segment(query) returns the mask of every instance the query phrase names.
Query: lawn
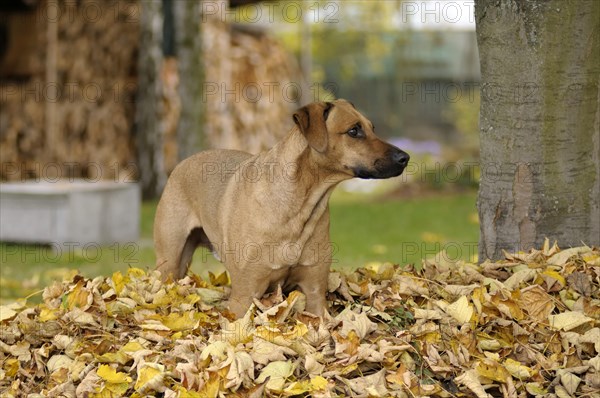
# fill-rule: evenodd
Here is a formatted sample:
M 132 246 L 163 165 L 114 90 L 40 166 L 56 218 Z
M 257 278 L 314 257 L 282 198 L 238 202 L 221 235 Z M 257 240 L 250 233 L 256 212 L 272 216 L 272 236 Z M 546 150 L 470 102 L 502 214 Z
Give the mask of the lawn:
M 444 249 L 448 259 L 471 259 L 476 252 L 478 233 L 474 193 L 402 200 L 383 200 L 368 196 L 336 192 L 331 201 L 331 238 L 334 249 L 334 267 L 349 269 L 372 263 L 390 262 L 401 264 L 414 263 L 419 265 L 422 258 L 432 256 Z M 137 242 L 99 248 L 95 245 L 58 249 L 44 246 L 0 244 L 0 302 L 6 302 L 38 292 L 53 280 L 69 277 L 78 271 L 87 277 L 104 276 L 128 267 L 153 268 L 155 259 L 152 244 L 152 226 L 156 202 L 145 202 L 142 207 L 141 224 L 141 239 Z M 223 268 L 210 254 L 199 250 L 194 257 L 192 271 L 205 275 L 207 270 L 217 271 Z

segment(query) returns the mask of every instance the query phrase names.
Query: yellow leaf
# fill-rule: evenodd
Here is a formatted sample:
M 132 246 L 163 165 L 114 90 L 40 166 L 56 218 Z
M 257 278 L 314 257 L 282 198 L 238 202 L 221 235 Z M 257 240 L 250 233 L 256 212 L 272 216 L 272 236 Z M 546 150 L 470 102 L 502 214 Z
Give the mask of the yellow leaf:
M 276 391 L 281 392 L 285 384 L 287 378 L 291 376 L 293 372 L 294 368 L 292 361 L 276 361 L 270 363 L 263 369 L 261 373 L 256 380 L 257 383 L 263 383 L 268 377 L 269 379 L 266 385 L 268 389 Z
M 205 303 L 210 304 L 218 302 L 224 299 L 225 295 L 223 291 L 214 289 L 204 288 L 199 287 L 196 290 L 201 300 Z
M 521 380 L 525 380 L 530 378 L 534 374 L 533 369 L 523 365 L 519 362 L 509 358 L 504 361 L 504 366 L 511 375 L 517 379 Z
M 189 311 L 184 313 L 171 313 L 168 315 L 160 318 L 161 323 L 168 328 L 173 331 L 181 331 L 190 330 L 195 328 L 199 325 L 199 321 L 194 318 L 194 311 Z
M 477 364 L 475 368 L 479 376 L 485 377 L 485 378 L 503 383 L 510 377 L 509 373 L 502 365 L 495 361 L 487 359 L 484 359 Z
M 205 398 L 217 398 L 221 389 L 221 380 L 219 376 L 216 372 L 210 372 L 208 381 L 204 385 L 201 391 L 200 397 Z
M 113 274 L 111 278 L 113 282 L 115 291 L 116 291 L 117 295 L 119 295 L 122 291 L 125 285 L 129 282 L 129 278 L 124 277 L 120 271 L 118 271 Z
M 54 320 L 58 319 L 57 310 L 55 309 L 51 309 L 47 307 L 42 307 L 39 314 L 38 319 L 41 322 L 45 322 Z
M 300 381 L 292 383 L 287 387 L 284 390 L 285 395 L 290 395 L 290 396 L 303 394 L 304 393 L 311 391 L 311 385 L 309 381 L 305 380 L 306 381 Z
M 179 398 L 206 398 L 206 395 L 198 392 L 193 391 L 189 391 L 183 387 L 178 385 L 173 386 L 174 391 L 180 393 L 176 396 Z
M 130 341 L 122 347 L 120 351 L 127 352 L 135 352 L 144 349 L 144 348 L 139 342 L 135 341 Z
M 128 269 L 127 275 L 131 277 L 138 278 L 142 277 L 146 275 L 145 271 L 139 268 L 137 268 L 133 267 Z
M 95 316 L 90 313 L 86 312 L 78 307 L 74 307 L 71 311 L 67 312 L 67 316 L 71 321 L 76 323 L 80 325 L 97 325 Z
M 577 311 L 566 311 L 559 314 L 553 315 L 549 315 L 548 319 L 550 326 L 556 329 L 561 329 L 565 331 L 568 331 L 586 323 L 593 321 L 593 318 L 588 317 L 581 312 Z
M 98 393 L 87 395 L 91 398 L 119 398 L 123 397 L 125 392 L 129 389 L 129 383 L 120 383 L 116 384 L 112 383 L 107 383 L 103 386 L 102 386 Z
M 350 330 L 346 336 L 339 334 L 341 333 L 334 332 L 334 339 L 336 342 L 336 353 L 340 353 L 343 352 L 351 356 L 356 354 L 360 345 L 360 339 L 354 330 Z
M 538 382 L 535 382 L 531 383 L 526 383 L 525 386 L 527 392 L 532 395 L 536 396 L 543 395 L 547 394 L 547 390 L 543 388 L 542 384 Z
M 210 283 L 214 286 L 225 286 L 230 284 L 229 276 L 228 276 L 227 272 L 223 272 L 217 276 L 215 276 L 212 272 L 208 272 Z
M 552 289 L 555 283 L 557 282 L 560 284 L 560 288 L 562 288 L 566 285 L 566 281 L 564 277 L 559 273 L 558 272 L 553 270 L 548 269 L 543 272 L 542 272 L 541 276 L 545 279 L 546 283 L 548 286 L 549 290 L 550 290 L 554 291 L 558 289 Z
M 96 360 L 101 363 L 117 363 L 123 365 L 127 363 L 130 359 L 131 358 L 120 351 L 116 352 L 113 352 L 105 353 L 101 355 L 96 357 Z
M 66 302 L 66 306 L 68 309 L 79 308 L 84 310 L 88 308 L 91 304 L 93 299 L 90 292 L 83 287 L 84 281 L 79 281 L 75 287 L 67 296 Z
M 125 373 L 121 372 L 117 372 L 115 369 L 108 365 L 100 365 L 97 371 L 97 375 L 108 383 L 116 384 L 123 383 L 128 383 L 132 381 L 132 378 Z
M 446 312 L 460 323 L 468 323 L 473 315 L 474 312 L 473 307 L 468 301 L 467 296 L 461 296 L 458 300 L 451 304 L 446 307 Z
M 10 358 L 5 361 L 5 362 L 3 366 L 4 371 L 6 372 L 6 376 L 10 377 L 14 377 L 17 373 L 19 369 L 19 360 L 14 358 Z
M 493 304 L 495 305 L 498 310 L 508 318 L 512 318 L 516 320 L 520 320 L 524 318 L 523 312 L 517 303 L 513 299 L 505 297 L 505 295 L 500 292 L 498 292 L 491 296 Z M 518 293 L 514 294 L 518 296 Z
M 388 262 L 383 263 L 379 262 L 373 262 L 366 265 L 366 269 L 373 272 L 369 272 L 369 277 L 375 281 L 390 280 L 395 276 L 396 270 L 393 264 Z
M 145 363 L 140 367 L 138 369 L 137 376 L 137 380 L 135 384 L 134 389 L 139 392 L 145 392 L 153 390 L 156 390 L 163 385 L 164 371 L 164 366 L 160 364 L 154 363 Z
M 326 389 L 328 385 L 328 380 L 321 376 L 316 376 L 311 378 L 311 383 L 312 391 L 318 390 L 316 391 L 324 390 Z

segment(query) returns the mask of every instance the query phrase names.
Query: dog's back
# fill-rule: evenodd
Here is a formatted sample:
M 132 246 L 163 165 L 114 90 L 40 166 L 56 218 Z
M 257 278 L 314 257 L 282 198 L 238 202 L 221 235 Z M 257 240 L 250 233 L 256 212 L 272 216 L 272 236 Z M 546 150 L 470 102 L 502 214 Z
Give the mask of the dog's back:
M 203 207 L 210 204 L 215 205 L 219 203 L 227 184 L 228 180 L 232 178 L 242 163 L 254 156 L 244 151 L 215 149 L 200 152 L 182 161 L 173 171 L 165 190 L 170 189 L 180 190 L 180 195 L 187 198 L 197 210 L 197 200 L 203 200 Z M 172 180 L 177 187 L 167 187 Z

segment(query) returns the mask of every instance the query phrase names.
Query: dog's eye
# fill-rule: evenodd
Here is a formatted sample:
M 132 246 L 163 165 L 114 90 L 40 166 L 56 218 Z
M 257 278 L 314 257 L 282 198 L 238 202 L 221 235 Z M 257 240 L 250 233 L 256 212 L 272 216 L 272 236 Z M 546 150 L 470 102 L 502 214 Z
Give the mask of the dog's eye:
M 364 133 L 360 127 L 356 126 L 355 126 L 348 130 L 347 133 L 348 135 L 353 138 L 361 138 L 365 136 Z

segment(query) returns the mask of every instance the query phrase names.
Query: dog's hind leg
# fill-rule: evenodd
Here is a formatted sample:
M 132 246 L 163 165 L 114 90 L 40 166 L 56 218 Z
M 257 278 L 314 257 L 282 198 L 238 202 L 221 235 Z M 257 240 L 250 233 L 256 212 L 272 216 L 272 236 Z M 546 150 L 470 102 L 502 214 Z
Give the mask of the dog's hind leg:
M 179 265 L 178 269 L 180 278 L 184 276 L 187 272 L 191 263 L 194 253 L 198 246 L 203 246 L 208 248 L 212 250 L 212 247 L 208 238 L 202 228 L 194 228 L 189 234 L 186 240 L 181 253 L 179 261 Z
M 196 235 L 191 233 L 194 228 L 194 216 L 184 207 L 173 206 L 169 200 L 164 200 L 168 194 L 166 191 L 157 207 L 156 216 L 154 224 L 154 243 L 156 255 L 156 267 L 161 273 L 161 278 L 164 280 L 171 278 L 175 280 L 183 277 L 186 272 L 194 250 L 198 244 Z

